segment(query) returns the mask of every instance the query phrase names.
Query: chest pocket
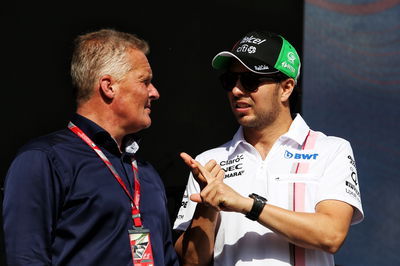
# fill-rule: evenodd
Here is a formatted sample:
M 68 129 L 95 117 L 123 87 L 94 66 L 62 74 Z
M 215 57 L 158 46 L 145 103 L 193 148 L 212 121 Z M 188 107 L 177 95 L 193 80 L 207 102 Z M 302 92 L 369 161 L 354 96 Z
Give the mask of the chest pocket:
M 316 204 L 315 200 L 316 200 L 320 177 L 315 175 L 307 174 L 290 174 L 286 175 L 278 175 L 272 178 L 271 183 L 270 181 L 271 186 L 270 193 L 271 203 L 278 206 L 289 210 L 293 210 L 297 209 L 298 211 L 313 212 Z M 294 207 L 301 202 L 299 206 Z
M 319 179 L 319 177 L 315 175 L 309 174 L 291 174 L 287 175 L 278 175 L 272 179 L 276 182 L 279 183 L 318 183 Z

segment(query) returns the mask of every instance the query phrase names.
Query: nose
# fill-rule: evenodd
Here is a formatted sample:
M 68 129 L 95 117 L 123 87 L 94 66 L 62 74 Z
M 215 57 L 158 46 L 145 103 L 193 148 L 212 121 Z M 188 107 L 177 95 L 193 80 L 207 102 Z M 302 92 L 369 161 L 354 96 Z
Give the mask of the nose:
M 160 98 L 160 95 L 158 91 L 152 83 L 151 83 L 148 88 L 149 92 L 149 98 L 153 100 L 156 100 Z
M 234 96 L 240 96 L 244 94 L 244 90 L 240 82 L 240 80 L 239 78 L 236 82 L 235 86 L 233 87 L 231 91 Z

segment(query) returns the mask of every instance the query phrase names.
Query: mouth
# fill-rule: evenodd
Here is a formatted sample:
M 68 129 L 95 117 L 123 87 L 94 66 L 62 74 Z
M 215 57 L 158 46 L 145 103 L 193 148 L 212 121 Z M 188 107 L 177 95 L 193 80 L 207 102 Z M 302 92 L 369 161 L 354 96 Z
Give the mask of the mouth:
M 233 104 L 234 110 L 239 111 L 237 112 L 241 112 L 248 111 L 251 107 L 251 105 L 245 102 L 234 102 Z
M 151 104 L 149 103 L 147 103 L 144 108 L 144 109 L 149 111 L 150 113 L 151 111 Z
M 250 107 L 250 105 L 246 103 L 241 102 L 237 102 L 236 104 L 235 102 L 235 107 L 238 108 L 246 108 Z

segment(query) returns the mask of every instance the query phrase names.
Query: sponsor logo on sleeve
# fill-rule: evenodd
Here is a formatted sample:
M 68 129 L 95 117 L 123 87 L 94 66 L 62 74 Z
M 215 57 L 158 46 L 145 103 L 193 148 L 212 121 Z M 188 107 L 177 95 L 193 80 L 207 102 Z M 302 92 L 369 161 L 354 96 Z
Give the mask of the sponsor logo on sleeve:
M 185 192 L 182 199 L 181 205 L 183 208 L 187 208 L 188 200 L 189 202 L 189 197 L 187 191 L 185 191 Z
M 346 183 L 346 188 L 345 188 L 347 193 L 355 198 L 359 201 L 360 201 L 360 194 L 358 186 L 358 178 L 357 174 L 356 165 L 354 158 L 350 155 L 348 155 L 350 166 L 349 168 L 351 173 L 350 175 L 351 179 L 352 182 L 346 180 L 345 185 Z
M 361 201 L 360 198 L 360 193 L 356 185 L 355 185 L 348 181 L 345 181 L 346 186 L 345 191 L 346 189 L 346 193 L 347 193 L 355 198 L 356 200 Z
M 358 185 L 358 181 L 357 174 L 354 169 L 350 168 L 351 171 L 352 169 L 351 177 L 355 185 Z
M 187 208 L 188 200 L 183 201 L 181 202 L 181 206 L 184 208 Z
M 355 167 L 353 168 L 356 168 L 356 164 L 355 161 L 351 155 L 348 155 L 347 159 L 348 158 L 351 165 Z
M 358 184 L 357 170 L 355 161 L 351 155 L 347 155 L 349 156 L 347 157 L 349 160 L 350 165 L 351 177 L 355 185 L 357 186 Z

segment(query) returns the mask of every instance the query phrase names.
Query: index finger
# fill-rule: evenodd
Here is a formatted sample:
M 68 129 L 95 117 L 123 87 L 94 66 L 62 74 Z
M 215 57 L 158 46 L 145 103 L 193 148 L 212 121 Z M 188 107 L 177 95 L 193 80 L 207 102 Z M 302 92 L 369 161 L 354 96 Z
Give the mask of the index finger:
M 207 178 L 203 173 L 206 171 L 200 163 L 195 160 L 188 154 L 184 152 L 180 153 L 181 158 L 183 159 L 186 164 L 190 167 L 193 174 L 193 175 L 198 182 L 205 183 L 207 184 L 208 183 L 208 179 Z M 203 168 L 203 172 L 200 171 L 200 168 Z
M 196 161 L 195 161 L 197 164 L 197 168 L 202 176 L 205 178 L 208 184 L 214 180 L 216 178 L 214 177 L 213 177 L 212 173 L 206 169 L 206 168 Z
M 192 168 L 195 167 L 196 163 L 195 165 L 195 160 L 188 154 L 184 152 L 181 152 L 180 155 L 181 157 L 188 166 Z

